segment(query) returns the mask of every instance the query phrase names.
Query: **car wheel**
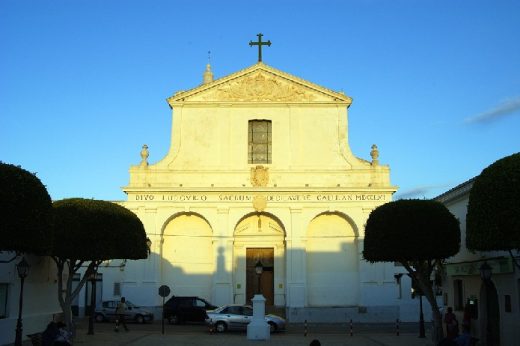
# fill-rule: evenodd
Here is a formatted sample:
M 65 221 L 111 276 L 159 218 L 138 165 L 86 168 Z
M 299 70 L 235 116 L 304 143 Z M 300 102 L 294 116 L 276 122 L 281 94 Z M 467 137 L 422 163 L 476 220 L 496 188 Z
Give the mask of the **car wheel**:
M 276 324 L 273 322 L 268 322 L 270 329 L 270 333 L 276 332 L 277 328 Z
M 135 316 L 135 322 L 141 324 L 143 324 L 145 321 L 143 316 L 139 314 Z
M 217 322 L 215 326 L 215 330 L 219 333 L 222 333 L 226 331 L 227 329 L 227 327 L 225 323 L 220 321 L 221 322 Z
M 103 315 L 98 313 L 98 314 L 95 315 L 95 321 L 98 322 L 104 322 L 105 320 L 104 316 Z

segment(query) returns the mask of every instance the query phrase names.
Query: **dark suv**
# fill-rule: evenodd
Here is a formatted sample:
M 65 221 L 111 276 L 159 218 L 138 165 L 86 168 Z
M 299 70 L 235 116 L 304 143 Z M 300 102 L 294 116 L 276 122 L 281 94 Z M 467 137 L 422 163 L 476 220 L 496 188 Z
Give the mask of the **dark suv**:
M 167 319 L 170 324 L 179 324 L 187 322 L 204 322 L 207 316 L 206 311 L 218 308 L 200 297 L 184 297 L 172 296 L 164 305 L 164 309 L 163 318 Z

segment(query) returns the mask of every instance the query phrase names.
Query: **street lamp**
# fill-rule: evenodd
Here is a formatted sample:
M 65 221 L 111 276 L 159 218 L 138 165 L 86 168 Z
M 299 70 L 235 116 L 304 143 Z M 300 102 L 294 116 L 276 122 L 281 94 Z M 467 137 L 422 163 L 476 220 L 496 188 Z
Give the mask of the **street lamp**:
M 480 275 L 482 280 L 485 281 L 489 281 L 491 278 L 492 273 L 492 269 L 487 262 L 484 262 L 480 267 Z
M 16 329 L 15 346 L 22 346 L 22 315 L 23 299 L 23 295 L 24 281 L 28 274 L 30 266 L 26 260 L 24 256 L 22 259 L 16 266 L 19 278 L 21 279 L 20 293 L 19 304 L 19 312 Z
M 96 283 L 98 266 L 94 266 L 93 268 L 93 272 L 90 274 L 89 279 L 91 282 L 91 301 L 90 312 L 88 330 L 87 334 L 90 335 L 94 335 L 94 319 L 95 315 L 96 299 Z
M 255 271 L 257 275 L 258 279 L 257 292 L 257 294 L 261 294 L 261 276 L 263 272 L 263 266 L 260 260 L 258 260 L 255 266 Z

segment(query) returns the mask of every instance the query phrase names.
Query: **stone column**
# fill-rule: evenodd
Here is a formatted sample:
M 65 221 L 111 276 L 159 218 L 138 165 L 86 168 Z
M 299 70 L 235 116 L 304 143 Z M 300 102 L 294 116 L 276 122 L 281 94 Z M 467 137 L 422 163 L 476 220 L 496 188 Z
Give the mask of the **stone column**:
M 252 298 L 253 306 L 253 317 L 251 321 L 247 326 L 247 340 L 270 340 L 270 328 L 269 324 L 265 320 L 265 305 L 266 299 L 261 294 L 257 294 Z

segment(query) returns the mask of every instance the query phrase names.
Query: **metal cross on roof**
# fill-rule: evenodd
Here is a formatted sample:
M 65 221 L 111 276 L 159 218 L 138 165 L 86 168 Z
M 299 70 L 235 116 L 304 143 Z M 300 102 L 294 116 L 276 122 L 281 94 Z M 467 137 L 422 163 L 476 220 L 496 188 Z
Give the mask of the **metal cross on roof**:
M 258 39 L 259 40 L 255 42 L 251 41 L 249 43 L 250 46 L 257 45 L 258 47 L 258 62 L 261 62 L 262 60 L 262 45 L 271 46 L 271 41 L 269 40 L 266 42 L 262 42 L 262 38 L 263 34 L 259 33 L 258 35 L 257 33 Z

